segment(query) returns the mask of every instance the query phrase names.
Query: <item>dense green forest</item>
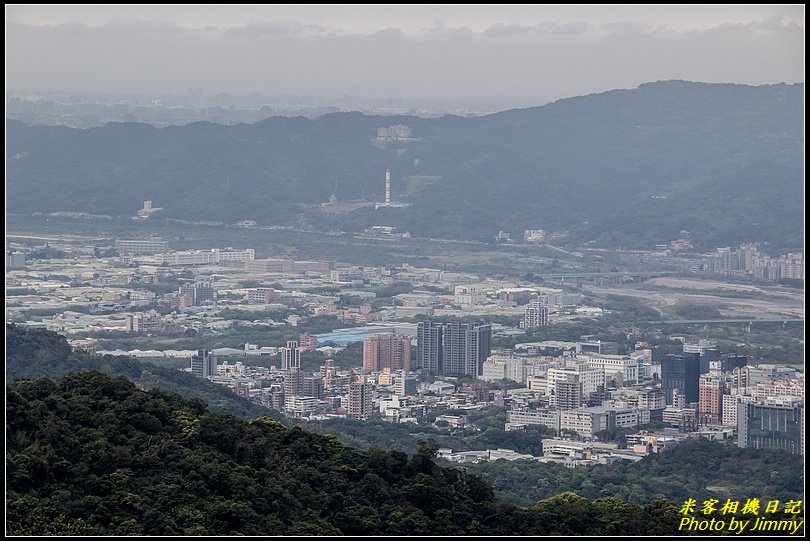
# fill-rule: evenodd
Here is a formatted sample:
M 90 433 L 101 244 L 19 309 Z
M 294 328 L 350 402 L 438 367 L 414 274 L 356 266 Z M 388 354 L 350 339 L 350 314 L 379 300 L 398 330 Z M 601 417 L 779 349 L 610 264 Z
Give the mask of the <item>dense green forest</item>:
M 648 248 L 689 231 L 698 250 L 750 241 L 766 241 L 775 252 L 802 247 L 803 185 L 803 84 L 757 86 L 661 81 L 630 89 L 565 99 L 540 107 L 508 111 L 477 118 L 380 117 L 351 113 L 330 114 L 315 119 L 275 117 L 252 125 L 225 126 L 202 122 L 159 129 L 147 124 L 119 123 L 83 130 L 7 122 L 7 195 L 9 207 L 20 213 L 74 211 L 129 217 L 148 199 L 165 210 L 155 218 L 232 223 L 249 218 L 262 224 L 356 231 L 378 224 L 390 225 L 419 237 L 491 240 L 502 229 L 519 239 L 525 228 L 568 232 L 567 243 Z M 399 123 L 411 126 L 415 141 L 381 144 L 373 140 L 379 127 Z M 385 168 L 392 169 L 394 198 L 411 206 L 374 210 L 373 202 L 382 200 Z M 373 204 L 355 211 L 323 211 L 336 187 L 339 202 L 364 198 Z M 428 176 L 436 182 L 418 182 Z
M 804 490 L 803 457 L 778 450 L 741 449 L 734 445 L 697 439 L 683 443 L 673 450 L 649 456 L 638 462 L 620 461 L 610 465 L 598 465 L 588 468 L 569 469 L 556 464 L 541 464 L 525 461 L 508 462 L 503 460 L 465 465 L 465 469 L 485 479 L 503 499 L 519 505 L 527 505 L 565 490 L 590 498 L 613 497 L 639 504 L 647 503 L 660 497 L 680 503 L 691 497 L 701 501 L 711 498 L 739 500 L 754 497 L 764 500 L 802 500 Z
M 289 429 L 266 417 L 249 422 L 206 411 L 204 403 L 157 391 L 140 391 L 128 380 L 93 372 L 68 375 L 56 383 L 49 379 L 21 380 L 6 388 L 7 463 L 6 524 L 9 535 L 271 535 L 275 534 L 458 535 L 630 535 L 674 533 L 679 517 L 675 504 L 661 500 L 642 507 L 611 498 L 592 501 L 569 493 L 554 497 L 529 508 L 515 507 L 497 500 L 487 483 L 460 470 L 438 467 L 433 460 L 434 449 L 426 445 L 410 457 L 403 452 L 375 450 L 363 452 L 347 447 L 333 437 L 315 435 L 296 428 Z
M 455 451 L 482 450 L 500 448 L 510 449 L 517 452 L 537 456 L 541 455 L 541 438 L 553 435 L 553 430 L 541 425 L 529 426 L 526 430 L 518 432 L 505 432 L 504 427 L 508 415 L 504 408 L 490 406 L 478 411 L 441 410 L 428 413 L 420 419 L 418 424 L 406 423 L 395 424 L 381 419 L 372 419 L 361 421 L 350 419 L 330 419 L 323 421 L 293 421 L 308 430 L 323 434 L 333 434 L 346 444 L 361 449 L 376 447 L 383 447 L 411 453 L 417 449 L 421 440 L 433 440 L 439 448 L 452 448 Z M 467 415 L 471 424 L 468 428 L 435 428 L 432 424 L 440 414 L 459 415 Z
M 638 462 L 619 461 L 614 464 L 572 469 L 556 464 L 546 464 L 533 461 L 497 461 L 466 464 L 460 467 L 481 477 L 492 486 L 497 496 L 513 504 L 527 506 L 539 500 L 565 492 L 572 492 L 589 498 L 614 497 L 637 504 L 645 504 L 661 498 L 680 503 L 691 497 L 701 500 L 712 498 L 746 499 L 752 495 L 769 500 L 801 499 L 804 485 L 803 458 L 780 450 L 742 449 L 733 444 L 694 439 L 683 443 L 674 450 L 648 456 Z M 380 420 L 359 421 L 350 419 L 336 419 L 319 422 L 301 422 L 300 427 L 323 434 L 334 434 L 347 444 L 358 448 L 383 447 L 412 452 L 417 449 L 420 440 L 432 440 L 438 446 L 460 451 L 505 448 L 540 457 L 542 438 L 553 436 L 545 427 L 537 426 L 518 433 L 503 431 L 506 414 L 502 408 L 491 407 L 472 413 L 471 420 L 477 427 L 473 429 L 437 430 L 430 425 L 430 416 L 419 424 L 393 424 Z

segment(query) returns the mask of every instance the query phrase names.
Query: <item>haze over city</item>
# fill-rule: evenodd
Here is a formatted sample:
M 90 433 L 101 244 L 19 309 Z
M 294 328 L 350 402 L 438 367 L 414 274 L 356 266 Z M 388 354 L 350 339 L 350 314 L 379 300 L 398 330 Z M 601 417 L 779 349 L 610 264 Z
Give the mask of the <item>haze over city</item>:
M 207 93 L 332 96 L 358 96 L 462 100 L 492 98 L 530 101 L 537 105 L 561 98 L 669 79 L 754 84 L 804 81 L 804 6 L 464 6 L 254 6 L 17 6 L 6 6 L 6 88 L 17 91 L 59 91 L 138 94 L 183 93 L 189 88 L 204 88 Z

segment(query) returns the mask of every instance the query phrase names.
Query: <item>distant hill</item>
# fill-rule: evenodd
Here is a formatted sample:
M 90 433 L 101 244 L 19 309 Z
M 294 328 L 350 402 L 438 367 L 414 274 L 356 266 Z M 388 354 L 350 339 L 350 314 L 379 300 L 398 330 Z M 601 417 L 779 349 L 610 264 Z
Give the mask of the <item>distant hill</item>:
M 6 326 L 6 382 L 10 383 L 20 379 L 47 377 L 56 380 L 70 373 L 96 371 L 112 376 L 124 376 L 142 388 L 174 392 L 187 399 L 200 399 L 211 411 L 230 414 L 243 418 L 276 415 L 274 412 L 251 403 L 247 399 L 238 396 L 225 387 L 171 368 L 162 367 L 130 357 L 92 354 L 72 350 L 64 336 L 42 329 L 29 329 L 11 324 Z
M 628 89 L 561 100 L 541 107 L 509 111 L 478 118 L 445 117 L 436 119 L 370 116 L 354 113 L 336 113 L 313 119 L 275 117 L 252 125 L 225 126 L 203 123 L 159 129 L 145 124 L 115 124 L 84 130 L 55 127 L 30 127 L 16 121 L 7 122 L 7 208 L 22 213 L 68 211 L 131 217 L 147 198 L 163 209 L 163 218 L 233 222 L 247 219 L 266 224 L 285 224 L 354 230 L 374 225 L 392 225 L 418 236 L 490 239 L 501 229 L 517 235 L 524 229 L 567 230 L 573 244 L 594 240 L 603 244 L 642 248 L 679 237 L 681 230 L 689 230 L 697 246 L 707 248 L 748 240 L 766 241 L 776 248 L 800 248 L 803 244 L 803 84 L 757 86 L 663 81 Z M 392 169 L 394 200 L 411 204 L 407 207 L 374 210 L 368 207 L 333 214 L 319 211 L 334 192 L 340 202 L 362 198 L 383 201 L 385 167 Z M 377 142 L 377 128 L 399 123 L 410 126 L 415 141 Z

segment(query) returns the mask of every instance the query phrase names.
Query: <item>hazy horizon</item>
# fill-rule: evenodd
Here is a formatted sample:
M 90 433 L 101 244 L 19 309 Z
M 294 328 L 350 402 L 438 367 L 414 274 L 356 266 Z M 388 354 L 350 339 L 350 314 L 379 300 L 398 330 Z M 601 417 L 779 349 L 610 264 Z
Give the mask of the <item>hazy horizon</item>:
M 6 6 L 6 90 L 21 91 L 127 94 L 185 94 L 188 88 L 203 88 L 206 94 L 248 95 L 257 91 L 265 96 L 365 97 L 459 101 L 494 100 L 541 104 L 563 98 L 670 79 L 755 85 L 804 82 L 804 6 L 467 6 L 462 9 L 452 6 L 25 6 Z

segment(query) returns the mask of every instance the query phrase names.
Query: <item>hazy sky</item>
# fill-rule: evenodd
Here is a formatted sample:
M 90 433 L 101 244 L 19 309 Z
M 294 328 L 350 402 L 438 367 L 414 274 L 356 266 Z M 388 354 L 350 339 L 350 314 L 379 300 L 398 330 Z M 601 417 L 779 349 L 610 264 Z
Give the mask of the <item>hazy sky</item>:
M 325 96 L 362 95 L 378 97 L 467 99 L 488 98 L 528 98 L 542 101 L 616 88 L 629 88 L 648 81 L 670 79 L 757 84 L 804 81 L 804 5 L 762 6 L 394 6 L 65 6 L 6 5 L 6 89 L 138 93 L 184 93 L 188 87 L 203 87 L 206 93 L 227 92 L 242 95 L 257 91 L 269 96 L 285 94 Z

